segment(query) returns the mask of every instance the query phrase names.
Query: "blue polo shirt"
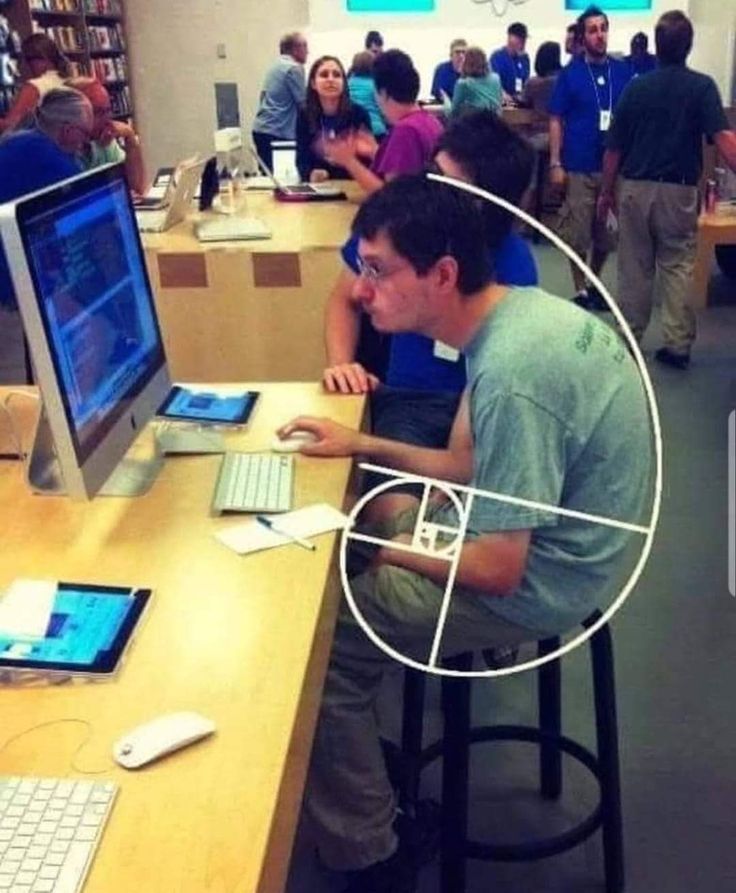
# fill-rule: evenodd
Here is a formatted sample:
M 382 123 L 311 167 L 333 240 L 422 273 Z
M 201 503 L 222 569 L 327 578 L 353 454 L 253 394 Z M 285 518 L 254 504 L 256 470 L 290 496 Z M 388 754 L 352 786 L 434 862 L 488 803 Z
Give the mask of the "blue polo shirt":
M 19 131 L 0 142 L 0 203 L 9 202 L 80 173 L 80 168 L 71 155 L 64 153 L 49 137 L 38 131 Z M 0 243 L 0 306 L 14 310 L 17 304 L 4 250 Z
M 503 90 L 511 97 L 522 91 L 516 89 L 516 78 L 522 79 L 522 88 L 530 76 L 530 63 L 529 56 L 525 53 L 515 57 L 511 55 L 506 47 L 494 52 L 491 56 L 489 62 L 491 69 L 499 75 Z
M 434 356 L 434 342 L 425 336 L 412 333 L 400 333 L 392 336 L 386 380 L 388 386 L 434 391 L 462 391 L 466 383 L 465 362 L 461 359 L 455 362 Z M 534 258 L 526 241 L 515 232 L 510 232 L 499 246 L 495 254 L 495 280 L 501 284 L 519 286 L 532 286 L 538 284 L 538 274 Z M 358 237 L 351 237 L 342 247 L 342 257 L 347 266 L 357 275 Z
M 588 63 L 583 55 L 572 59 L 568 65 L 559 73 L 553 94 L 548 106 L 549 114 L 563 119 L 564 128 L 561 163 L 567 172 L 588 174 L 601 172 L 607 132 L 600 130 L 600 110 L 614 111 L 622 93 L 632 77 L 632 70 L 626 62 L 609 58 L 602 64 Z
M 437 65 L 435 69 L 431 89 L 432 96 L 439 102 L 443 102 L 442 92 L 444 92 L 451 101 L 455 86 L 459 76 L 452 64 L 449 60 Z

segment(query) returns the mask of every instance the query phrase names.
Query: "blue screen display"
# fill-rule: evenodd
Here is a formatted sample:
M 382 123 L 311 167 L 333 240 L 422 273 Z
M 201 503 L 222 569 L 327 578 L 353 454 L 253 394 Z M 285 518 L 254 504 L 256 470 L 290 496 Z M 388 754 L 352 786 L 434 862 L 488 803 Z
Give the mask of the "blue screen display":
M 183 388 L 177 388 L 172 399 L 166 402 L 165 407 L 160 414 L 164 416 L 169 416 L 187 419 L 228 423 L 235 423 L 243 419 L 245 411 L 254 403 L 257 395 L 252 392 L 227 396 L 221 396 L 211 392 L 193 392 Z
M 652 9 L 652 0 L 605 0 L 605 3 L 600 4 L 607 14 L 613 11 L 647 11 Z M 566 9 L 572 11 L 583 11 L 588 8 L 591 4 L 590 0 L 566 0 Z
M 123 179 L 104 183 L 49 210 L 43 209 L 25 224 L 25 238 L 51 354 L 58 376 L 78 453 L 83 456 L 106 422 L 120 411 L 125 396 L 136 392 L 146 383 L 161 355 L 160 338 L 147 278 L 141 257 L 138 233 Z
M 51 665 L 71 665 L 94 666 L 100 659 L 102 655 L 113 647 L 129 614 L 139 609 L 132 594 L 122 595 L 112 594 L 108 591 L 98 591 L 67 586 L 59 586 L 55 597 L 51 615 L 44 638 L 10 638 L 0 632 L 0 659 L 7 664 L 31 661 Z
M 396 13 L 432 12 L 435 8 L 435 0 L 347 0 L 347 11 L 355 13 L 368 12 L 373 13 L 377 12 Z

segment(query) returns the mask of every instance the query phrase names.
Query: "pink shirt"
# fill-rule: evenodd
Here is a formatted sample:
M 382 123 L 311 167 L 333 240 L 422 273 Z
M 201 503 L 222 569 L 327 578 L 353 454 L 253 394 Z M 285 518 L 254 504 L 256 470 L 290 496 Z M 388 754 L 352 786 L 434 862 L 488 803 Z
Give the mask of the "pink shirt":
M 390 131 L 387 137 L 381 144 L 375 157 L 372 167 L 373 172 L 384 178 L 387 174 L 417 174 L 425 170 L 434 153 L 436 144 L 443 130 L 442 124 L 431 114 L 423 110 L 418 110 L 402 118 Z

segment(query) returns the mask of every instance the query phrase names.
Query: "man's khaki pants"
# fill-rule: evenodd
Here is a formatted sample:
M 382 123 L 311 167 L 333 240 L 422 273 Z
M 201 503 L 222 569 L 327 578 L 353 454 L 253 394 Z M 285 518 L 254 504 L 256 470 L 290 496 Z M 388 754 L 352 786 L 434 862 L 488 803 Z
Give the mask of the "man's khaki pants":
M 695 259 L 698 204 L 697 188 L 691 186 L 653 181 L 637 181 L 622 179 L 618 193 L 619 225 L 618 275 L 618 304 L 637 341 L 641 339 L 650 320 L 656 278 L 662 305 L 662 322 L 665 346 L 675 354 L 688 355 L 696 333 L 695 315 L 688 303 Z
M 336 870 L 359 870 L 391 857 L 398 842 L 392 826 L 396 810 L 395 796 L 388 778 L 380 744 L 376 700 L 384 673 L 403 666 L 371 642 L 344 601 L 338 619 L 315 738 L 305 800 L 306 813 L 323 863 Z M 377 572 L 369 571 L 351 580 L 351 591 L 366 621 L 379 637 L 399 653 L 425 664 L 429 658 L 445 589 L 416 574 L 397 567 L 383 566 Z M 442 641 L 442 655 L 503 645 L 516 645 L 540 636 L 493 615 L 479 595 L 454 591 Z M 389 536 L 414 530 L 415 513 L 405 512 L 381 534 Z

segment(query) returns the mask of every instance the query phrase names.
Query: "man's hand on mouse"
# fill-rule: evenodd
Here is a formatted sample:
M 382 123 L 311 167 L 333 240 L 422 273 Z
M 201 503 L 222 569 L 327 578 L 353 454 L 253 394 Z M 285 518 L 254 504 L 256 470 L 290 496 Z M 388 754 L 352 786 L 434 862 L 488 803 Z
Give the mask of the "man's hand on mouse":
M 294 431 L 306 431 L 312 434 L 317 440 L 313 443 L 305 444 L 299 448 L 303 454 L 312 456 L 335 457 L 350 457 L 360 452 L 363 441 L 363 435 L 359 432 L 338 424 L 330 419 L 301 416 L 292 420 L 277 430 L 277 434 L 281 439 L 288 438 Z

